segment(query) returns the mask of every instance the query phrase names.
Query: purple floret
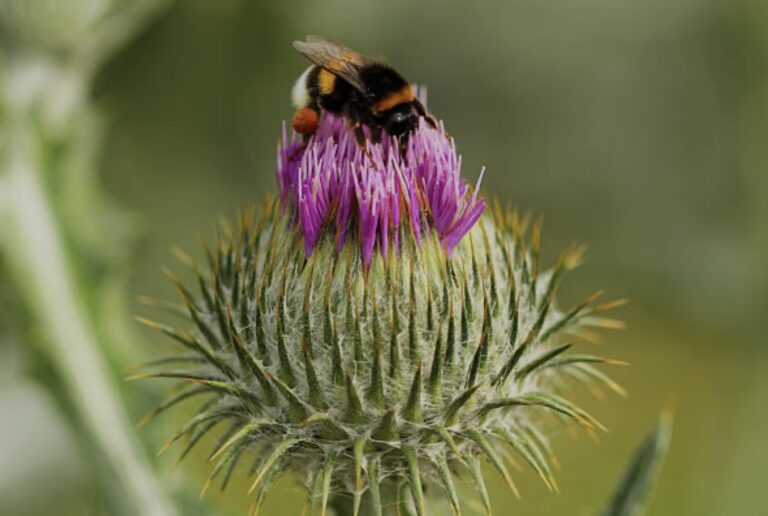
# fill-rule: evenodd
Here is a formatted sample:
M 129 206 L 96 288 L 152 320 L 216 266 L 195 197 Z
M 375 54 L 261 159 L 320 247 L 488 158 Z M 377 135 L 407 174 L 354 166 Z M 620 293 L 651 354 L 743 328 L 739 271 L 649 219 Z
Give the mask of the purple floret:
M 428 231 L 435 231 L 449 255 L 481 216 L 486 206 L 484 200 L 461 178 L 461 158 L 457 155 L 454 141 L 446 136 L 441 127 L 433 129 L 423 119 L 409 138 L 406 153 L 402 156 L 396 140 L 385 136 L 380 143 L 367 142 L 370 158 L 358 147 L 352 130 L 342 118 L 324 112 L 317 131 L 304 148 L 295 133 L 289 137 L 284 125 L 278 151 L 277 178 L 282 204 L 293 216 L 303 235 L 305 252 L 309 256 L 322 237 L 332 235 L 339 251 L 352 231 L 356 231 L 365 267 L 369 265 L 376 249 L 385 256 L 399 248 L 400 230 L 411 231 L 419 244 Z

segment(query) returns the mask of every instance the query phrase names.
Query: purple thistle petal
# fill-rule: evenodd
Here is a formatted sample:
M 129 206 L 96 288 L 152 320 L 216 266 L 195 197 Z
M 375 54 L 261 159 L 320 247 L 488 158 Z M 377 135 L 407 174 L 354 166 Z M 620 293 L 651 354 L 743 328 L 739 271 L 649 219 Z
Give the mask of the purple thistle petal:
M 355 226 L 364 265 L 369 266 L 377 247 L 384 257 L 399 250 L 401 230 L 411 231 L 419 245 L 425 232 L 434 231 L 449 255 L 479 219 L 486 207 L 484 200 L 477 195 L 484 170 L 480 174 L 477 187 L 471 190 L 461 176 L 461 158 L 457 155 L 454 142 L 444 134 L 442 123 L 434 130 L 423 120 L 410 136 L 403 158 L 397 140 L 386 135 L 380 143 L 367 142 L 368 155 L 358 147 L 352 130 L 342 118 L 325 113 L 321 118 L 317 131 L 305 146 L 294 133 L 289 137 L 284 123 L 277 155 L 277 181 L 283 207 L 290 211 L 303 236 L 305 253 L 310 255 L 327 228 L 334 236 L 337 249 L 341 250 L 346 240 L 355 236 L 349 230 Z

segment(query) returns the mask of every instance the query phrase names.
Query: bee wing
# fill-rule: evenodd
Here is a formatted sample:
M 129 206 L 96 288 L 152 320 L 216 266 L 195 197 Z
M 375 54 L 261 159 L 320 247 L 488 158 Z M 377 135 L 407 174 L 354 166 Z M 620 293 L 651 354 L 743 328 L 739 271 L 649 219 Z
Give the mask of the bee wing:
M 307 36 L 306 41 L 294 41 L 293 45 L 296 50 L 317 65 L 329 71 L 335 75 L 345 80 L 362 93 L 367 93 L 367 89 L 360 77 L 359 70 L 366 65 L 374 62 L 370 59 L 363 56 L 343 45 L 319 36 Z

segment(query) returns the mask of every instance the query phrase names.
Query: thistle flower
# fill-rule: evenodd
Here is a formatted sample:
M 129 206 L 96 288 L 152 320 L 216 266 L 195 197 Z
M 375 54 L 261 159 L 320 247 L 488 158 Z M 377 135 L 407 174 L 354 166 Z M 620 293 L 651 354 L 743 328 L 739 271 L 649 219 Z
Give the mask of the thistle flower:
M 328 225 L 335 231 L 337 252 L 341 249 L 349 232 L 357 230 L 364 266 L 369 267 L 376 245 L 386 259 L 389 252 L 391 235 L 395 250 L 398 246 L 402 230 L 412 230 L 417 244 L 421 244 L 423 228 L 433 230 L 449 254 L 480 217 L 485 209 L 485 202 L 470 190 L 460 175 L 461 159 L 457 155 L 454 142 L 447 137 L 442 129 L 433 130 L 422 119 L 420 127 L 409 140 L 403 157 L 395 139 L 387 138 L 379 145 L 371 145 L 365 151 L 360 149 L 343 119 L 328 114 L 319 128 L 311 145 L 304 152 L 298 152 L 302 147 L 295 136 L 289 140 L 283 127 L 282 141 L 278 153 L 277 177 L 283 204 L 294 209 L 304 241 L 305 253 L 309 256 L 320 238 L 322 230 Z
M 454 478 L 470 477 L 488 514 L 491 506 L 480 465 L 485 460 L 518 492 L 505 462 L 513 453 L 529 464 L 550 490 L 558 489 L 550 467 L 554 460 L 545 431 L 551 418 L 592 431 L 603 428 L 599 421 L 568 399 L 570 379 L 623 391 L 594 365 L 614 362 L 591 355 L 568 353 L 575 342 L 592 335 L 589 326 L 613 327 L 618 323 L 599 315 L 619 302 L 596 305 L 597 293 L 573 308 L 561 309 L 554 298 L 564 273 L 580 264 L 583 247 L 571 245 L 550 270 L 539 266 L 540 225 L 497 205 L 483 215 L 487 203 L 463 181 L 454 143 L 441 130 L 422 124 L 411 136 L 402 158 L 396 142 L 386 139 L 361 151 L 344 121 L 327 115 L 306 147 L 283 132 L 277 170 L 280 198 L 265 200 L 259 216 L 243 215 L 236 229 L 224 225 L 212 250 L 205 246 L 207 265 L 192 264 L 197 278 L 197 295 L 175 278 L 190 323 L 186 329 L 142 320 L 178 341 L 190 353 L 159 359 L 165 369 L 138 376 L 178 378 L 189 384 L 151 412 L 152 416 L 188 399 L 205 399 L 168 444 L 188 438 L 182 457 L 205 436 L 223 424 L 210 458 L 214 464 L 204 492 L 217 477 L 225 488 L 237 465 L 245 462 L 257 513 L 272 480 L 292 471 L 305 481 L 310 509 L 324 515 L 331 504 L 342 514 L 384 514 L 396 506 L 427 515 L 426 485 L 435 484 L 429 496 L 445 499 L 456 515 L 465 508 Z

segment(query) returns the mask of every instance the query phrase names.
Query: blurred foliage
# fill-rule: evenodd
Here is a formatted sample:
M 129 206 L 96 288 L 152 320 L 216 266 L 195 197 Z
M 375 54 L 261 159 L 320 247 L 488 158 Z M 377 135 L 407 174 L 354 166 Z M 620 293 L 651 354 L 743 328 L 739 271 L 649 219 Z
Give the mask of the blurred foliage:
M 573 301 L 595 286 L 608 286 L 610 295 L 630 297 L 632 303 L 624 312 L 631 329 L 611 336 L 612 354 L 633 362 L 620 378 L 630 393 L 630 402 L 605 419 L 612 432 L 598 445 L 561 436 L 561 497 L 550 497 L 531 479 L 522 479 L 523 502 L 505 497 L 502 486 L 491 485 L 499 514 L 508 506 L 533 514 L 596 514 L 630 452 L 663 405 L 676 404 L 676 436 L 651 514 L 753 514 L 759 511 L 762 486 L 759 463 L 768 461 L 762 435 L 768 434 L 768 416 L 756 409 L 768 400 L 766 340 L 768 300 L 768 151 L 768 5 L 760 0 L 698 0 L 627 2 L 596 0 L 536 2 L 393 1 L 389 2 L 188 0 L 176 4 L 106 65 L 96 80 L 95 97 L 109 124 L 97 167 L 108 191 L 137 216 L 142 236 L 124 280 L 133 295 L 173 296 L 159 270 L 173 244 L 194 251 L 197 231 L 208 232 L 219 215 L 230 215 L 274 189 L 275 144 L 280 122 L 290 117 L 289 88 L 306 64 L 290 47 L 291 41 L 308 33 L 326 34 L 366 53 L 385 56 L 412 80 L 429 85 L 430 105 L 457 139 L 470 180 L 486 165 L 485 191 L 546 217 L 545 256 L 576 238 L 591 244 L 586 266 L 562 290 Z M 83 473 L 67 475 L 68 492 L 40 476 L 26 494 L 2 480 L 0 494 L 54 503 L 76 515 L 85 512 L 74 502 L 97 474 L 84 468 L 63 439 L 61 445 L 39 454 L 52 464 Z M 44 367 L 27 347 L 8 344 L 35 332 L 22 313 L 1 319 L 0 354 L 3 375 L 12 380 Z M 126 352 L 113 351 L 119 368 L 129 367 L 128 355 L 145 353 L 160 343 L 148 332 Z M 289 489 L 267 507 L 267 515 L 296 509 Z M 222 512 L 243 507 L 236 485 L 225 498 L 214 500 Z M 153 442 L 176 426 L 172 421 L 142 430 L 142 436 Z M 131 383 L 125 388 L 147 409 L 153 397 Z M 5 305 L 13 305 L 13 291 L 0 280 Z M 2 418 L 14 417 L 13 406 L 2 399 Z M 36 419 L 18 417 L 24 430 Z M 163 459 L 159 468 L 170 469 L 172 459 Z M 196 475 L 202 483 L 206 465 Z
M 100 118 L 91 105 L 91 81 L 100 64 L 130 36 L 152 10 L 141 0 L 122 3 L 60 2 L 11 0 L 0 4 L 2 67 L 0 82 L 0 246 L 2 252 L 3 310 L 11 314 L 0 327 L 12 353 L 19 353 L 28 361 L 19 377 L 3 378 L 3 418 L 20 418 L 20 423 L 3 442 L 5 476 L 0 511 L 8 514 L 46 512 L 51 500 L 32 494 L 35 489 L 55 496 L 62 507 L 89 513 L 172 515 L 173 511 L 159 480 L 155 476 L 131 427 L 110 359 L 127 357 L 125 342 L 131 336 L 126 321 L 124 268 L 130 224 L 99 187 L 96 164 L 102 130 Z M 61 483 L 56 480 L 68 470 L 76 473 Z M 73 496 L 72 488 L 82 482 L 81 493 Z
M 672 427 L 672 419 L 670 414 L 663 414 L 661 420 L 655 428 L 635 451 L 627 469 L 611 500 L 603 513 L 603 516 L 639 516 L 646 513 L 651 494 L 665 455 L 668 450 Z

